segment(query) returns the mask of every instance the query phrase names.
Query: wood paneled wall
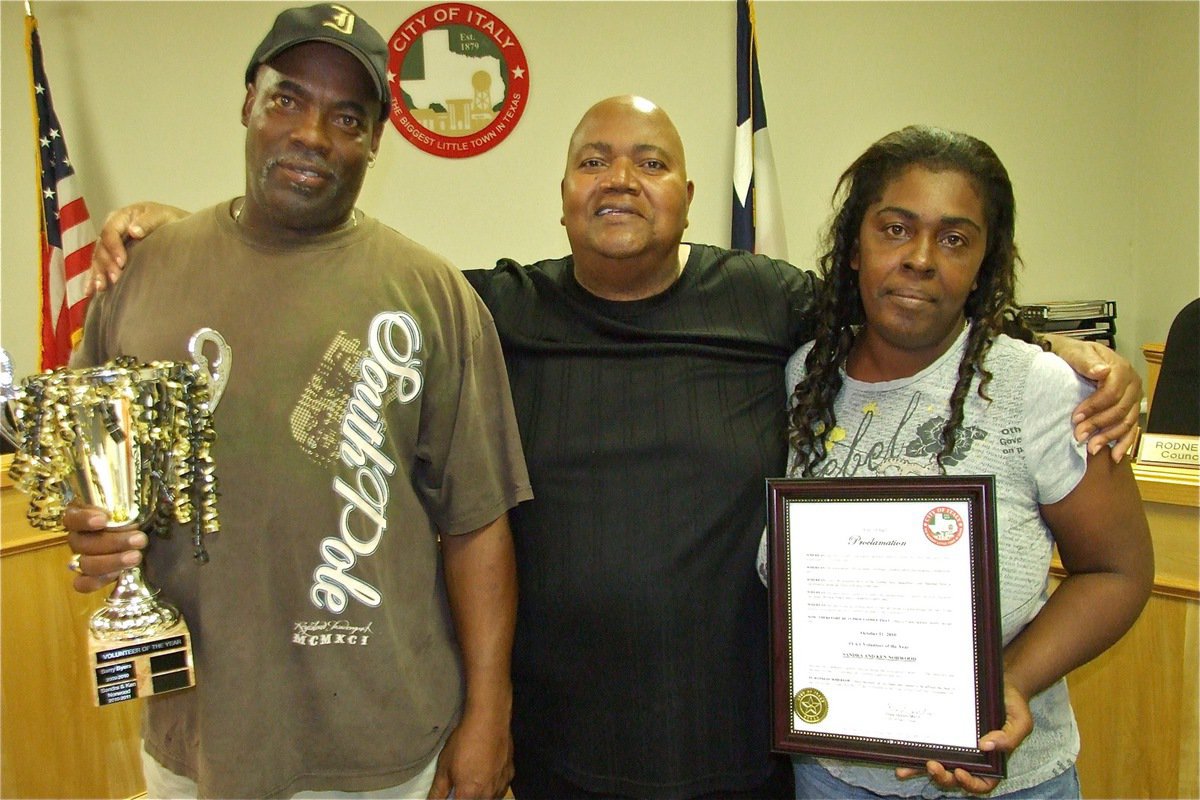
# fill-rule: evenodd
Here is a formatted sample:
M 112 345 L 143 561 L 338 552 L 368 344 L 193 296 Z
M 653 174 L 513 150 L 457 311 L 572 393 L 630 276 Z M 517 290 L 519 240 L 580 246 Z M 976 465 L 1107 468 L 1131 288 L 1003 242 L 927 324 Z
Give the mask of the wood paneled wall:
M 1115 646 L 1067 676 L 1071 699 L 1081 733 L 1081 751 L 1077 764 L 1084 798 L 1200 798 L 1197 751 L 1200 746 L 1200 689 L 1197 678 L 1200 671 L 1200 601 L 1200 558 L 1200 481 L 1195 470 L 1134 466 L 1155 546 L 1156 578 L 1153 594 L 1135 625 Z M 1051 573 L 1063 575 L 1057 566 Z
M 34 530 L 25 519 L 26 498 L 12 487 L 0 488 L 3 509 L 0 518 L 0 796 L 7 798 L 130 798 L 144 791 L 140 760 L 140 699 L 100 708 L 93 706 L 87 663 L 87 617 L 103 603 L 104 592 L 84 597 L 72 590 L 66 564 L 70 556 L 63 533 Z M 2 469 L 7 477 L 7 456 Z

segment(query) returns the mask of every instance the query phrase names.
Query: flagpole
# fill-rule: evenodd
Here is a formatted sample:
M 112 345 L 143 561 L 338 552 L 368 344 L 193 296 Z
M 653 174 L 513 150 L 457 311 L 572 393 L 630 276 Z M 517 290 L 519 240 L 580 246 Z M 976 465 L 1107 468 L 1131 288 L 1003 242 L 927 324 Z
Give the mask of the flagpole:
M 753 0 L 738 0 L 736 29 L 737 107 L 734 146 L 733 200 L 730 243 L 732 247 L 784 260 L 787 256 L 786 238 L 773 157 L 771 150 L 759 71 L 756 10 Z

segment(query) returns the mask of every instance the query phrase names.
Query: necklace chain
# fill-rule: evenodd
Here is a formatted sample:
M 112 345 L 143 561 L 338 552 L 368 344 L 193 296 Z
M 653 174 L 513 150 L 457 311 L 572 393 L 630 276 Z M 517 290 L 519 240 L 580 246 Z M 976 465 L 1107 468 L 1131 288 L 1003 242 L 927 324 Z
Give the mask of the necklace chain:
M 353 228 L 358 226 L 358 219 L 357 210 L 352 208 L 350 218 L 337 229 L 340 230 L 348 227 Z M 247 201 L 243 198 L 241 202 L 233 213 L 233 218 L 240 226 L 240 220 Z

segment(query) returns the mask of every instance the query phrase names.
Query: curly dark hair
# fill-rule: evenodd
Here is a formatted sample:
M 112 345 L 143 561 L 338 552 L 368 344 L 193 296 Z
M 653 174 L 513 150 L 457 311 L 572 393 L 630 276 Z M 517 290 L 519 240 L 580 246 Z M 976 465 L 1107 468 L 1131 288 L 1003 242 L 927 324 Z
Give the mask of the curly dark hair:
M 950 404 L 950 415 L 941 431 L 937 465 L 944 472 L 943 458 L 952 452 L 956 434 L 962 423 L 966 397 L 975 374 L 980 376 L 979 395 L 989 400 L 985 390 L 993 375 L 983 368 L 983 359 L 1000 332 L 1032 342 L 1033 335 L 1020 320 L 1015 305 L 1015 270 L 1020 260 L 1014 240 L 1015 204 L 1012 186 L 1005 167 L 989 145 L 969 135 L 926 126 L 908 126 L 877 141 L 841 175 L 833 196 L 835 211 L 825 238 L 826 250 L 818 262 L 826 285 L 818 304 L 814 345 L 805 360 L 806 376 L 793 390 L 789 440 L 794 451 L 794 466 L 810 477 L 826 456 L 826 435 L 835 427 L 834 401 L 844 384 L 841 375 L 858 328 L 865 320 L 857 273 L 850 265 L 857 251 L 860 229 L 868 207 L 881 199 L 887 186 L 910 167 L 919 166 L 934 172 L 955 171 L 969 178 L 983 201 L 987 240 L 976 288 L 967 297 L 964 312 L 971 326 Z

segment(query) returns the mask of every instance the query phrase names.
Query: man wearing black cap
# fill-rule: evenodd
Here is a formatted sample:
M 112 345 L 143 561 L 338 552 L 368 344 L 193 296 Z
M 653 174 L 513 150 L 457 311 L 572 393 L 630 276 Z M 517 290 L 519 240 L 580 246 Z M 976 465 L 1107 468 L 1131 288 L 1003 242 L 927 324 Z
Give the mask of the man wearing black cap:
M 209 541 L 210 564 L 194 565 L 185 531 L 154 542 L 144 551 L 149 574 L 192 626 L 197 686 L 148 698 L 143 732 L 149 797 L 283 797 L 330 790 L 384 797 L 499 797 L 511 778 L 509 667 L 517 590 L 506 510 L 531 497 L 498 340 L 490 315 L 456 268 L 353 207 L 389 112 L 385 41 L 346 6 L 324 4 L 283 12 L 249 64 L 242 121 L 246 128 L 246 194 L 165 228 L 131 250 L 126 280 L 92 304 L 76 365 L 97 364 L 124 353 L 142 360 L 187 360 L 186 342 L 200 327 L 214 329 L 233 351 L 228 383 L 214 417 L 221 531 Z M 94 591 L 137 552 L 103 555 L 146 544 L 143 532 L 98 533 L 105 516 L 96 509 L 75 509 L 65 521 L 80 564 L 75 587 Z

